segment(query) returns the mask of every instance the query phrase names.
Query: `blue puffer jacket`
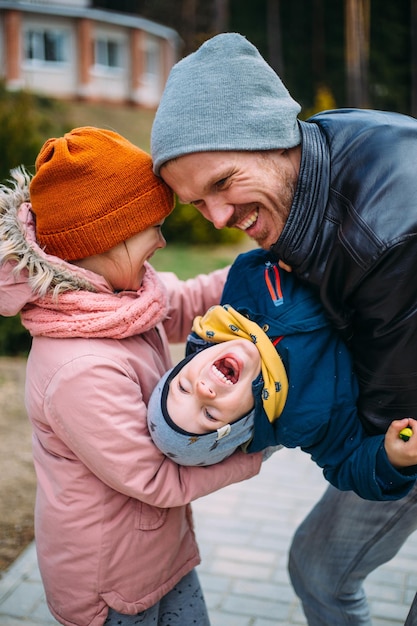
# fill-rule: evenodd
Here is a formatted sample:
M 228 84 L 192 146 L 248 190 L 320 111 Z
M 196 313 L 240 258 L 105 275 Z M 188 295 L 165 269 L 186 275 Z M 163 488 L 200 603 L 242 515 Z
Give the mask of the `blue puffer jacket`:
M 280 417 L 272 425 L 266 418 L 256 422 L 255 434 L 248 451 L 253 452 L 272 445 L 281 444 L 288 448 L 299 447 L 310 455 L 323 470 L 326 479 L 341 490 L 351 490 L 368 500 L 397 499 L 404 496 L 412 487 L 417 477 L 416 466 L 399 471 L 390 464 L 385 451 L 383 435 L 367 436 L 358 417 L 356 405 L 358 389 L 350 354 L 342 339 L 329 323 L 321 303 L 313 290 L 299 282 L 293 275 L 279 269 L 272 254 L 259 249 L 239 256 L 231 267 L 222 297 L 222 304 L 229 304 L 260 325 L 274 343 L 284 363 L 289 378 L 289 390 L 286 405 Z

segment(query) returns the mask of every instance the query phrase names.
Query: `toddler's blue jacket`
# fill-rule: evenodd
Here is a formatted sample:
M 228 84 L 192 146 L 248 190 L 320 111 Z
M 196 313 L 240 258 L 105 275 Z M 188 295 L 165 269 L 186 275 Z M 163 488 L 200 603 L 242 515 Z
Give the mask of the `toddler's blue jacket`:
M 383 435 L 367 436 L 357 413 L 358 388 L 350 353 L 343 340 L 329 322 L 319 298 L 311 288 L 301 283 L 294 275 L 279 268 L 273 255 L 265 251 L 258 249 L 238 256 L 231 268 L 223 291 L 222 304 L 229 304 L 259 325 L 274 343 L 285 365 L 289 382 L 288 398 L 281 416 L 272 424 L 265 418 L 256 422 L 254 437 L 248 448 L 249 453 L 280 444 L 289 448 L 298 447 L 310 454 L 313 460 L 321 467 L 327 480 L 341 490 L 352 490 L 365 499 L 374 500 L 397 499 L 407 494 L 417 479 L 417 466 L 397 470 L 389 462 L 385 451 Z

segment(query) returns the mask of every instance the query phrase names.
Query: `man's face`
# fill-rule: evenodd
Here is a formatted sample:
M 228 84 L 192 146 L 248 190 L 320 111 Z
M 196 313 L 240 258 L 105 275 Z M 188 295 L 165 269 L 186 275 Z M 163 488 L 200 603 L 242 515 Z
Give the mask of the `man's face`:
M 205 218 L 213 223 L 216 228 L 233 227 L 242 230 L 263 248 L 267 249 L 276 242 L 280 235 L 290 212 L 298 177 L 301 149 L 297 147 L 289 150 L 279 150 L 260 152 L 221 152 L 203 152 L 186 155 L 170 161 L 161 168 L 161 176 L 178 196 L 181 202 L 194 205 Z

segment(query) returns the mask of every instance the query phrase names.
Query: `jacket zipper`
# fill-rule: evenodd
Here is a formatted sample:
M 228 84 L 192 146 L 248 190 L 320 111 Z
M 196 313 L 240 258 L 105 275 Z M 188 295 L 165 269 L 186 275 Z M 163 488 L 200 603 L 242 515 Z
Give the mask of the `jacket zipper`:
M 283 304 L 283 298 L 282 294 L 281 285 L 280 274 L 277 266 L 268 261 L 264 264 L 266 265 L 264 273 L 266 285 L 267 285 L 272 301 L 275 306 L 279 306 Z
M 279 270 L 277 266 L 269 261 L 265 263 L 265 268 L 264 275 L 266 284 L 274 306 L 279 306 L 283 304 L 283 298 L 281 286 L 281 282 Z M 275 346 L 282 340 L 283 336 L 280 336 L 272 340 L 271 340 L 274 346 Z

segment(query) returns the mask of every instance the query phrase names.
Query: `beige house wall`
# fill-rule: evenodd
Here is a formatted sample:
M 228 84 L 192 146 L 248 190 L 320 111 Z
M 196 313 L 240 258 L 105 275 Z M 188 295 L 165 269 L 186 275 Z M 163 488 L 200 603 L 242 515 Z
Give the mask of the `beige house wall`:
M 177 59 L 179 37 L 174 31 L 135 17 L 89 9 L 87 0 L 73 0 L 67 3 L 60 0 L 24 1 L 25 10 L 19 10 L 19 0 L 14 3 L 0 0 L 0 75 L 10 89 L 24 88 L 42 94 L 64 99 L 77 98 L 96 101 L 117 102 L 129 102 L 145 107 L 153 108 L 157 106 L 170 69 Z M 64 38 L 64 60 L 57 62 L 25 58 L 25 35 L 28 31 L 43 33 L 47 31 L 58 33 Z M 95 54 L 97 39 L 113 46 L 117 43 L 118 59 L 117 67 L 98 63 Z M 163 31 L 163 35 L 158 35 L 158 29 Z M 28 7 L 31 3 L 34 7 L 33 11 Z

